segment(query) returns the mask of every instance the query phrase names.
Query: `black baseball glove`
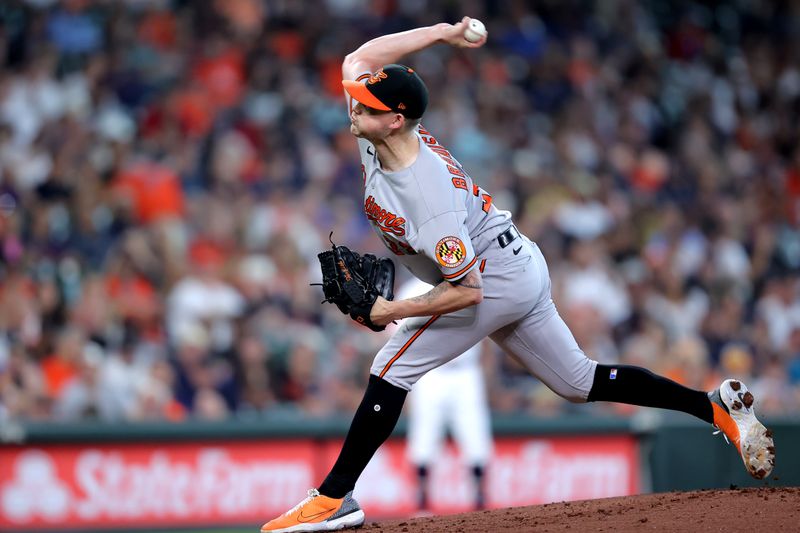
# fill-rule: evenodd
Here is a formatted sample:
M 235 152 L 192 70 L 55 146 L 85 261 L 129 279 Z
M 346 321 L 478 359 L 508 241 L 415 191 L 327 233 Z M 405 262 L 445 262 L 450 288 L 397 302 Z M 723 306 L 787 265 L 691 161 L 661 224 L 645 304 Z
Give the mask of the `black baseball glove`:
M 386 258 L 379 258 L 371 254 L 360 255 L 345 246 L 337 246 L 331 241 L 333 249 L 318 254 L 323 278 L 322 287 L 326 302 L 334 303 L 343 314 L 349 314 L 352 319 L 374 331 L 382 331 L 386 327 L 373 324 L 370 319 L 370 312 L 378 296 L 392 301 L 395 270 L 393 262 Z

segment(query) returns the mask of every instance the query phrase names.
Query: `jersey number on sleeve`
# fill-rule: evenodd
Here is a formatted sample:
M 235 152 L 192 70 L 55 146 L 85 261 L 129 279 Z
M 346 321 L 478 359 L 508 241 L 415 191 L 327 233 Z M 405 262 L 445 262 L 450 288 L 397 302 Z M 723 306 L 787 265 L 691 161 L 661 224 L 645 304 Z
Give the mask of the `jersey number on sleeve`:
M 482 208 L 484 212 L 488 214 L 492 203 L 492 197 L 488 193 L 482 192 L 479 186 L 473 184 L 473 192 L 474 196 L 478 197 L 479 196 L 483 199 L 483 203 Z
M 492 198 L 490 194 L 481 191 L 480 186 L 473 184 L 472 192 L 476 197 L 480 196 L 483 200 L 482 210 L 488 214 L 492 203 Z M 465 179 L 457 177 L 453 177 L 452 180 L 454 187 L 467 191 L 468 189 L 467 181 Z

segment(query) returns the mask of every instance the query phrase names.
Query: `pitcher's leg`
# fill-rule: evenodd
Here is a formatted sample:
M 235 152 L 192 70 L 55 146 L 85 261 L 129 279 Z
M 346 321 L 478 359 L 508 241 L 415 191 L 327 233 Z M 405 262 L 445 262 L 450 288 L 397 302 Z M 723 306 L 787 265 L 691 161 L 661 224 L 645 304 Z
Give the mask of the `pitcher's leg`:
M 469 349 L 497 328 L 498 314 L 496 308 L 501 306 L 500 302 L 489 302 L 485 300 L 480 304 L 446 315 L 405 319 L 398 330 L 375 357 L 370 373 L 379 377 L 399 387 L 409 390 L 426 373 L 448 362 Z
M 595 382 L 590 392 L 589 401 L 610 401 L 686 412 L 714 425 L 724 433 L 736 448 L 750 474 L 757 479 L 762 479 L 771 473 L 774 465 L 775 450 L 772 433 L 755 416 L 754 406 L 755 398 L 741 381 L 729 379 L 724 381 L 718 389 L 709 393 L 690 389 L 643 368 L 628 366 L 613 366 L 597 365 Z
M 322 495 L 334 498 L 341 498 L 354 489 L 357 480 L 376 451 L 390 435 L 399 419 L 407 391 L 373 375 L 369 379 L 369 383 L 362 401 L 355 414 L 338 459 L 318 490 Z
M 707 392 L 690 389 L 667 378 L 658 375 L 644 368 L 625 365 L 598 365 L 595 372 L 594 383 L 586 401 L 606 401 L 681 411 L 695 416 L 709 423 L 714 423 L 714 414 Z
M 713 410 L 706 392 L 689 389 L 675 382 L 642 368 L 624 365 L 600 365 L 586 357 L 561 317 L 554 309 L 545 319 L 534 322 L 527 318 L 494 334 L 492 338 L 520 359 L 532 373 L 559 395 L 571 401 L 607 401 L 682 411 L 693 415 L 709 423 L 713 423 Z
M 503 327 L 489 337 L 508 353 L 516 358 L 534 375 L 558 395 L 573 402 L 586 402 L 594 380 L 596 362 L 588 358 L 580 348 L 569 329 L 555 310 L 554 304 L 548 300 L 549 309 L 540 309 L 516 323 Z
M 465 351 L 485 336 L 491 325 L 482 325 L 481 316 L 489 319 L 494 315 L 481 304 L 447 315 L 404 320 L 402 325 L 376 356 L 372 366 L 369 384 L 363 400 L 356 413 L 340 454 L 333 468 L 319 489 L 321 494 L 337 498 L 353 489 L 364 468 L 380 446 L 388 437 L 398 421 L 407 392 L 418 379 L 430 370 L 443 364 Z

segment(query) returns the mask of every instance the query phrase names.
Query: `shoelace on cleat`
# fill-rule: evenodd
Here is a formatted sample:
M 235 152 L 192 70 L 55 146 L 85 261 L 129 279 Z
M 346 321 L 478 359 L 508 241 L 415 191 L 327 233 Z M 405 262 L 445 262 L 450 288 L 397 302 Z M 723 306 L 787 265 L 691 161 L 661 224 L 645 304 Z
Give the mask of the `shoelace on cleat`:
M 320 495 L 319 491 L 315 488 L 310 488 L 307 493 L 307 497 L 282 515 L 280 516 L 288 516 L 295 512 L 308 503 L 313 499 Z
M 727 436 L 721 429 L 714 425 L 715 426 L 712 427 L 717 428 L 716 431 L 713 432 L 712 435 L 717 435 L 721 433 L 722 433 L 723 436 L 726 442 L 726 443 L 730 444 L 730 441 Z

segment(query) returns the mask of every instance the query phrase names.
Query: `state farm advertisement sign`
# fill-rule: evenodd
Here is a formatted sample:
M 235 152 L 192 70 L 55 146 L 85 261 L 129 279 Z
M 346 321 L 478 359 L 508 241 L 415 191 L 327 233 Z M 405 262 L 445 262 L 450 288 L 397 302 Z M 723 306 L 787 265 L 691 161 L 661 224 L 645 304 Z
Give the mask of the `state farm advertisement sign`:
M 627 436 L 599 437 L 579 437 L 563 438 L 508 438 L 495 440 L 493 457 L 487 470 L 485 491 L 488 507 L 499 508 L 637 494 L 640 490 L 640 470 L 636 440 Z M 383 446 L 373 458 L 358 482 L 354 495 L 370 517 L 412 516 L 415 512 L 416 484 L 415 472 L 406 459 L 405 448 L 400 440 Z M 448 514 L 472 510 L 472 480 L 469 469 L 459 458 L 456 448 L 449 445 L 430 472 L 430 508 L 437 514 Z M 329 464 L 333 464 L 338 454 L 340 443 L 330 443 L 327 452 Z
M 342 441 L 272 440 L 213 443 L 145 443 L 89 446 L 77 444 L 30 447 L 8 446 L 0 448 L 0 530 L 81 529 L 135 526 L 139 527 L 232 524 L 251 524 L 256 527 L 293 506 L 304 497 L 308 488 L 318 485 L 336 458 Z M 495 442 L 495 455 L 488 469 L 486 493 L 491 507 L 501 507 L 632 494 L 638 492 L 638 460 L 635 440 L 630 437 L 578 437 L 574 438 L 501 439 Z M 355 494 L 370 519 L 412 515 L 416 488 L 413 470 L 406 460 L 403 441 L 390 441 L 378 452 L 359 481 Z M 431 475 L 431 503 L 435 512 L 448 513 L 469 510 L 471 480 L 454 447 L 447 447 Z
M 298 497 L 314 484 L 314 447 L 311 441 L 241 442 L 207 445 L 195 443 L 110 445 L 91 447 L 76 445 L 52 446 L 37 448 L 0 449 L 0 529 L 38 527 L 44 528 L 128 525 L 189 525 L 240 521 L 257 523 L 271 513 L 282 512 L 297 503 Z

